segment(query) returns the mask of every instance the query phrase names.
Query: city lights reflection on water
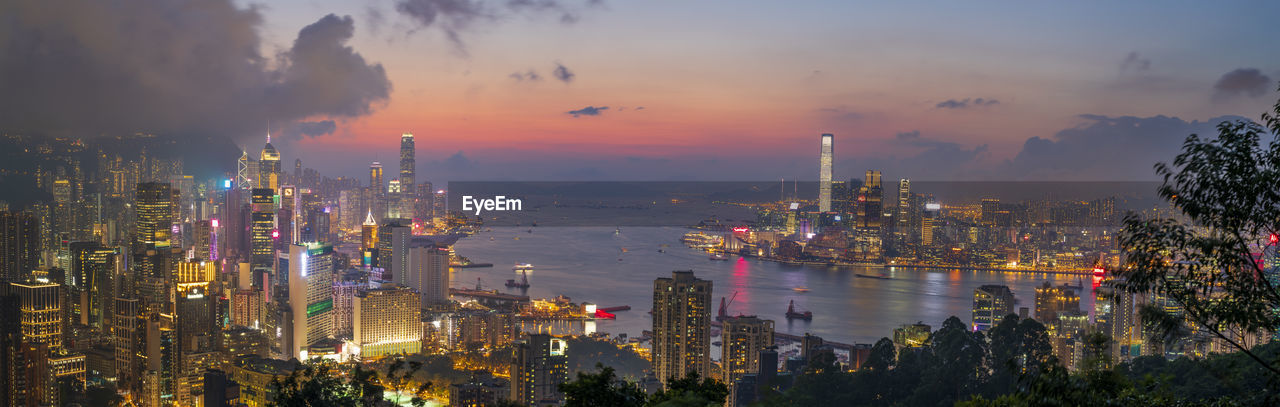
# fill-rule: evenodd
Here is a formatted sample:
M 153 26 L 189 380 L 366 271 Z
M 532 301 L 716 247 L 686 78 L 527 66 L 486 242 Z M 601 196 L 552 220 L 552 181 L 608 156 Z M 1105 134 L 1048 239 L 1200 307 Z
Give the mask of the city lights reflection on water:
M 1047 281 L 1054 285 L 1082 283 L 1077 276 L 1037 273 L 1013 273 L 971 270 L 922 270 L 893 267 L 836 268 L 787 265 L 731 255 L 730 261 L 711 261 L 705 252 L 680 246 L 679 239 L 688 229 L 672 227 L 631 227 L 616 232 L 614 227 L 546 227 L 536 228 L 497 228 L 457 242 L 456 252 L 478 263 L 493 263 L 495 267 L 454 269 L 452 280 L 455 287 L 472 286 L 478 277 L 487 288 L 544 299 L 566 294 L 576 303 L 591 302 L 603 307 L 630 305 L 632 310 L 617 312 L 617 320 L 595 320 L 596 331 L 637 336 L 651 328 L 652 288 L 655 277 L 670 277 L 672 270 L 694 270 L 698 278 L 713 280 L 713 299 L 710 311 L 715 314 L 722 298 L 733 299 L 726 312 L 730 315 L 754 315 L 776 321 L 776 331 L 798 335 L 811 332 L 832 341 L 867 343 L 892 335 L 894 327 L 919 321 L 937 327 L 952 314 L 970 323 L 973 289 L 986 284 L 1008 285 L 1017 297 L 1017 307 L 1034 308 L 1034 288 Z M 510 265 L 529 262 L 536 267 L 529 275 L 530 289 L 504 288 L 498 283 L 514 277 Z M 571 333 L 585 332 L 582 322 L 575 323 L 525 326 L 525 330 Z M 797 308 L 814 312 L 813 321 L 787 320 L 784 316 L 788 303 L 794 300 Z M 1082 310 L 1093 311 L 1093 297 L 1091 292 L 1080 293 Z M 888 278 L 860 278 L 855 275 L 883 275 Z

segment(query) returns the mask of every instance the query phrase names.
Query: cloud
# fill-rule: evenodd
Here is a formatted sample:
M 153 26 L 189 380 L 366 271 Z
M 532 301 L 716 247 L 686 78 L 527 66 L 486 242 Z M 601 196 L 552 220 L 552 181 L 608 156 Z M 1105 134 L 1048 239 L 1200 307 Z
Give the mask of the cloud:
M 293 123 L 285 130 L 284 134 L 286 137 L 297 138 L 304 136 L 309 137 L 313 137 L 331 134 L 336 131 L 337 126 L 335 120 L 321 120 L 317 121 L 301 121 Z
M 935 108 L 942 109 L 966 109 L 972 107 L 982 107 L 995 105 L 1001 103 L 995 99 L 973 98 L 975 99 L 967 98 L 961 100 L 951 99 L 935 104 Z
M 459 170 L 471 168 L 475 165 L 475 161 L 468 158 L 463 151 L 460 150 L 455 153 L 444 160 L 445 167 L 455 170 Z
M 563 24 L 573 24 L 580 19 L 576 8 L 568 6 L 557 0 L 507 0 L 494 6 L 480 0 L 397 0 L 395 8 L 401 14 L 409 18 L 420 28 L 438 27 L 461 53 L 466 49 L 461 33 L 477 22 L 495 23 L 508 16 L 515 15 L 531 16 L 541 14 L 550 14 L 559 15 L 558 21 Z
M 258 35 L 263 18 L 256 8 L 241 9 L 229 0 L 207 0 L 194 4 L 154 0 L 120 0 L 116 1 L 70 0 L 56 3 L 25 1 L 0 3 L 4 24 L 0 24 L 0 94 L 23 96 L 0 98 L 0 125 L 8 130 L 48 132 L 80 136 L 142 132 L 174 135 L 243 137 L 261 135 L 268 120 L 283 122 L 364 116 L 389 99 L 391 85 L 381 64 L 368 62 L 347 43 L 353 35 L 354 21 L 349 17 L 327 16 L 301 30 L 290 48 L 273 56 L 260 55 L 258 49 L 269 48 Z
M 1123 61 L 1120 68 L 1122 72 L 1131 71 L 1148 71 L 1151 67 L 1151 60 L 1143 57 L 1135 51 L 1128 54 Z
M 849 109 L 845 106 L 836 106 L 834 107 L 830 107 L 817 109 L 817 112 L 827 116 L 829 118 L 836 121 L 849 121 L 861 119 L 864 117 L 863 113 Z
M 1025 141 L 1020 151 L 998 174 L 1019 179 L 1042 179 L 1087 181 L 1106 180 L 1151 180 L 1155 175 L 1152 166 L 1157 162 L 1168 162 L 1179 153 L 1181 144 L 1188 135 L 1197 134 L 1203 137 L 1214 137 L 1217 133 L 1214 126 L 1222 121 L 1246 119 L 1240 117 L 1228 116 L 1213 118 L 1206 121 L 1185 121 L 1176 117 L 1158 116 L 1144 118 L 1128 116 L 1114 117 L 1099 115 L 1079 115 L 1086 123 L 1079 126 L 1062 130 L 1050 138 L 1032 137 Z
M 535 70 L 531 69 L 525 72 L 514 72 L 507 76 L 519 82 L 521 82 L 526 80 L 531 81 L 539 81 L 543 78 Z
M 589 106 L 576 110 L 572 110 L 565 113 L 571 115 L 576 118 L 582 116 L 598 116 L 610 107 L 605 106 L 598 107 Z
M 1242 94 L 1251 97 L 1256 97 L 1267 93 L 1274 84 L 1268 76 L 1261 73 L 1260 70 L 1253 68 L 1239 68 L 1227 73 L 1220 77 L 1214 85 L 1215 97 L 1220 98 L 1234 97 Z
M 553 71 L 553 76 L 557 79 L 567 84 L 568 83 L 572 82 L 576 74 L 571 71 L 566 67 L 562 64 L 556 62 L 556 67 Z

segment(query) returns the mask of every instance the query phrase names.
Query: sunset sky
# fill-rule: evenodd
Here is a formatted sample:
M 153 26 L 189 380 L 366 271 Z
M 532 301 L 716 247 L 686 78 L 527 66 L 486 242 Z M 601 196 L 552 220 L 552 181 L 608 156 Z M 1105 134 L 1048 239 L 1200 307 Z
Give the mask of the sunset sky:
M 1083 2 L 1078 4 L 993 2 L 705 1 L 402 0 L 310 1 L 236 2 L 239 9 L 257 8 L 258 52 L 268 61 L 294 46 L 301 30 L 330 14 L 351 17 L 354 35 L 346 44 L 370 66 L 380 64 L 391 87 L 385 98 L 370 97 L 367 112 L 333 115 L 322 109 L 295 113 L 296 121 L 334 121 L 332 133 L 298 136 L 285 119 L 276 118 L 277 145 L 290 165 L 297 156 L 328 175 L 360 175 L 370 161 L 395 162 L 400 132 L 417 134 L 419 172 L 434 181 L 469 179 L 816 179 L 819 133 L 836 134 L 837 178 L 853 177 L 867 169 L 924 180 L 977 179 L 1150 180 L 1152 162 L 1171 159 L 1183 137 L 1193 131 L 1206 132 L 1224 114 L 1255 119 L 1276 101 L 1280 4 L 1269 2 Z M 249 133 L 234 137 L 252 151 L 262 147 Z

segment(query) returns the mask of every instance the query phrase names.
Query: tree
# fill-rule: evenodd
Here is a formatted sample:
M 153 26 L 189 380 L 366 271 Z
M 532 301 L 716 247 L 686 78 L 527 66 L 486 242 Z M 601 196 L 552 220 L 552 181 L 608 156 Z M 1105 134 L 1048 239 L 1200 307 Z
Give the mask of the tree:
M 1190 323 L 1218 337 L 1266 368 L 1269 374 L 1280 377 L 1280 366 L 1275 359 L 1264 359 L 1252 352 L 1240 339 L 1243 334 L 1275 332 L 1280 325 L 1280 264 L 1276 264 L 1277 236 L 1280 231 L 1280 141 L 1280 101 L 1271 112 L 1261 115 L 1265 126 L 1248 121 L 1223 122 L 1217 125 L 1217 138 L 1203 139 L 1193 134 L 1185 139 L 1181 153 L 1170 164 L 1157 163 L 1154 170 L 1164 179 L 1158 193 L 1188 220 L 1166 218 L 1150 219 L 1128 214 L 1118 240 L 1127 258 L 1111 284 L 1128 292 L 1146 294 L 1176 305 L 1176 314 L 1149 306 L 1142 310 L 1144 319 L 1156 319 L 1157 325 L 1168 332 Z M 1262 261 L 1253 255 L 1255 250 L 1264 252 Z M 1261 142 L 1265 135 L 1269 139 L 1265 145 Z
M 700 378 L 695 371 L 691 371 L 683 378 L 668 378 L 666 391 L 660 391 L 648 399 L 648 406 L 719 406 L 723 405 L 728 394 L 728 389 L 726 385 L 712 378 Z
M 576 380 L 559 385 L 559 390 L 566 395 L 566 407 L 616 406 L 621 407 L 639 407 L 645 404 L 647 395 L 632 383 L 621 381 L 616 377 L 614 369 L 598 363 L 599 373 L 590 373 L 578 372 Z
M 299 363 L 291 373 L 282 379 L 274 378 L 271 385 L 276 394 L 272 405 L 286 407 L 300 406 L 315 407 L 366 405 L 375 405 L 383 403 L 383 394 L 386 389 L 376 370 L 366 370 L 357 365 L 346 371 L 332 361 L 314 360 L 306 363 Z M 405 379 L 413 375 L 413 371 L 406 373 L 399 373 L 405 366 L 402 360 L 396 359 L 388 371 L 388 383 L 402 390 L 409 382 Z M 425 392 L 432 385 L 428 382 L 412 389 L 416 390 L 410 402 L 416 406 L 422 406 L 426 404 Z
M 893 367 L 896 362 L 896 350 L 893 341 L 887 338 L 882 338 L 873 345 L 864 367 L 874 371 L 886 371 Z

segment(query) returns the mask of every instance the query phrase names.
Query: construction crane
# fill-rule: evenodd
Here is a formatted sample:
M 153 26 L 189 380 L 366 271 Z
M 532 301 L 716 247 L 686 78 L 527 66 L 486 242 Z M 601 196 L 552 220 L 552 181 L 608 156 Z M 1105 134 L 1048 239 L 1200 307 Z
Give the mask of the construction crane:
M 740 291 L 735 291 L 726 304 L 725 297 L 722 297 L 720 305 L 716 319 L 718 321 L 722 321 L 728 317 L 727 310 L 728 306 L 730 306 L 736 298 Z

